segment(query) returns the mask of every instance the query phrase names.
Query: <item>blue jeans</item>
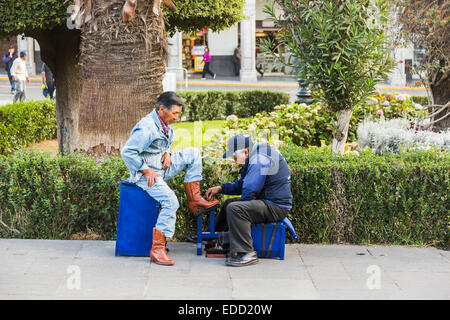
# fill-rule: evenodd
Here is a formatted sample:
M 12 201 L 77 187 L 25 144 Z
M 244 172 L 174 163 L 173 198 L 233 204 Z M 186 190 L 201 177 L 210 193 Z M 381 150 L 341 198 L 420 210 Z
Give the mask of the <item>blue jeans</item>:
M 13 78 L 10 72 L 10 70 L 6 70 L 7 72 L 8 77 L 10 82 L 11 88 L 11 92 L 14 91 L 15 91 L 15 81 L 14 83 Z
M 13 103 L 14 102 L 18 101 L 16 100 L 23 101 L 26 99 L 26 80 L 17 80 L 16 78 L 16 85 L 15 83 L 16 92 L 13 99 Z
M 171 165 L 166 171 L 154 171 L 158 173 L 158 177 L 156 182 L 150 189 L 144 176 L 142 175 L 140 179 L 138 180 L 137 185 L 149 194 L 153 198 L 161 204 L 161 209 L 155 227 L 164 234 L 165 237 L 172 238 L 175 232 L 176 212 L 179 207 L 179 203 L 174 191 L 169 188 L 166 181 L 172 178 L 182 171 L 186 168 L 186 174 L 183 182 L 189 182 L 200 181 L 202 178 L 202 160 L 200 151 L 196 148 L 187 148 L 171 155 Z
M 50 96 L 49 97 L 52 101 L 54 98 L 54 93 L 55 87 L 53 86 L 47 86 L 44 90 L 43 88 L 43 93 L 44 97 Z

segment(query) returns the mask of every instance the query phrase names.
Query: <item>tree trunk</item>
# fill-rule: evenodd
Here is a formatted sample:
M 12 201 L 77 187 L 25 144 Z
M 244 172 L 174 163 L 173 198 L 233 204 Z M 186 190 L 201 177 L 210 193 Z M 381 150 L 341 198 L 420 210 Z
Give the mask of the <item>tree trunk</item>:
M 55 77 L 55 84 L 57 89 L 56 110 L 57 133 L 59 149 L 61 153 L 71 150 L 73 151 L 76 147 L 73 141 L 73 137 L 76 136 L 78 125 L 78 115 L 80 107 L 82 85 L 81 68 L 78 64 L 80 34 L 80 30 L 70 30 L 65 27 L 59 27 L 49 31 L 31 32 L 27 34 L 37 40 L 41 48 L 41 55 L 42 61 L 48 65 Z
M 434 103 L 440 105 L 444 105 L 450 101 L 450 75 L 448 71 L 444 76 L 441 76 L 441 80 L 436 83 L 436 85 L 431 85 L 431 89 L 434 101 Z M 447 115 L 445 118 L 435 123 L 434 126 L 435 126 L 434 131 L 438 131 L 437 132 L 449 129 L 450 127 L 450 115 Z M 439 119 L 450 112 L 448 107 L 447 110 L 443 111 L 436 115 L 436 119 Z
M 343 154 L 345 146 L 347 139 L 349 126 L 352 114 L 353 109 L 342 110 L 337 112 L 337 119 L 336 128 L 333 136 L 332 147 L 332 152 L 337 153 Z
M 93 19 L 83 25 L 81 30 L 70 30 L 63 26 L 50 31 L 31 32 L 27 34 L 37 39 L 41 47 L 42 59 L 55 74 L 57 93 L 56 106 L 57 112 L 58 140 L 60 152 L 84 151 L 95 156 L 101 156 L 107 154 L 118 154 L 128 138 L 132 128 L 139 120 L 154 109 L 157 97 L 162 93 L 162 78 L 165 71 L 164 59 L 167 55 L 167 40 L 163 15 L 156 16 L 152 10 L 153 1 L 140 1 L 132 21 L 126 23 L 122 22 L 121 11 L 124 0 L 91 0 Z

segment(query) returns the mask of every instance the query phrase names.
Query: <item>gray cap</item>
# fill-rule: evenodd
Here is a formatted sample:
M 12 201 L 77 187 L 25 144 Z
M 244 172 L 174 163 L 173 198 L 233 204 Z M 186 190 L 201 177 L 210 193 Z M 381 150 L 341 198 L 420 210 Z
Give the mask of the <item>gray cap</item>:
M 250 149 L 253 145 L 253 143 L 250 136 L 240 134 L 237 135 L 228 139 L 227 144 L 227 148 L 226 152 L 223 156 L 223 158 L 226 158 L 233 155 L 233 153 L 237 151 L 238 150 L 246 149 Z

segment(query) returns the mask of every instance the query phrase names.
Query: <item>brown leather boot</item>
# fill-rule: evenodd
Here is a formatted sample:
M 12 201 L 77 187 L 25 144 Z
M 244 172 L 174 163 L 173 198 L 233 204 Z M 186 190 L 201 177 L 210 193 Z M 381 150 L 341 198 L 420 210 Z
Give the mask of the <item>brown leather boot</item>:
M 154 228 L 153 229 L 153 235 L 152 248 L 150 252 L 150 260 L 158 264 L 165 265 L 174 265 L 174 261 L 169 258 L 165 249 L 165 244 L 166 242 L 165 237 L 158 229 Z
M 200 181 L 194 182 L 188 182 L 184 183 L 188 204 L 188 208 L 191 213 L 196 213 L 200 210 L 201 211 L 208 209 L 219 204 L 219 200 L 209 201 L 205 200 L 201 195 L 200 190 Z

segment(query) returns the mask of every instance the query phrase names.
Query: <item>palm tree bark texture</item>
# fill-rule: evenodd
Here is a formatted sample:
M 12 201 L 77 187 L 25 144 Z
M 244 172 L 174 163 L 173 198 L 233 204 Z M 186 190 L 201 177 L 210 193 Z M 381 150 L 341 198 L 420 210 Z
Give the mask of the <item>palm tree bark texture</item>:
M 165 72 L 165 61 L 167 57 L 167 38 L 165 28 L 165 22 L 160 6 L 160 0 L 140 0 L 124 23 L 124 10 L 130 0 L 78 0 L 74 2 L 83 14 L 80 25 L 73 30 L 63 27 L 56 28 L 50 31 L 39 31 L 28 35 L 33 37 L 40 43 L 42 60 L 54 71 L 58 95 L 56 105 L 57 113 L 59 150 L 63 153 L 70 153 L 76 151 L 83 151 L 96 156 L 102 156 L 106 154 L 118 154 L 121 147 L 126 141 L 133 126 L 143 117 L 153 110 L 157 98 L 162 92 L 162 78 Z

